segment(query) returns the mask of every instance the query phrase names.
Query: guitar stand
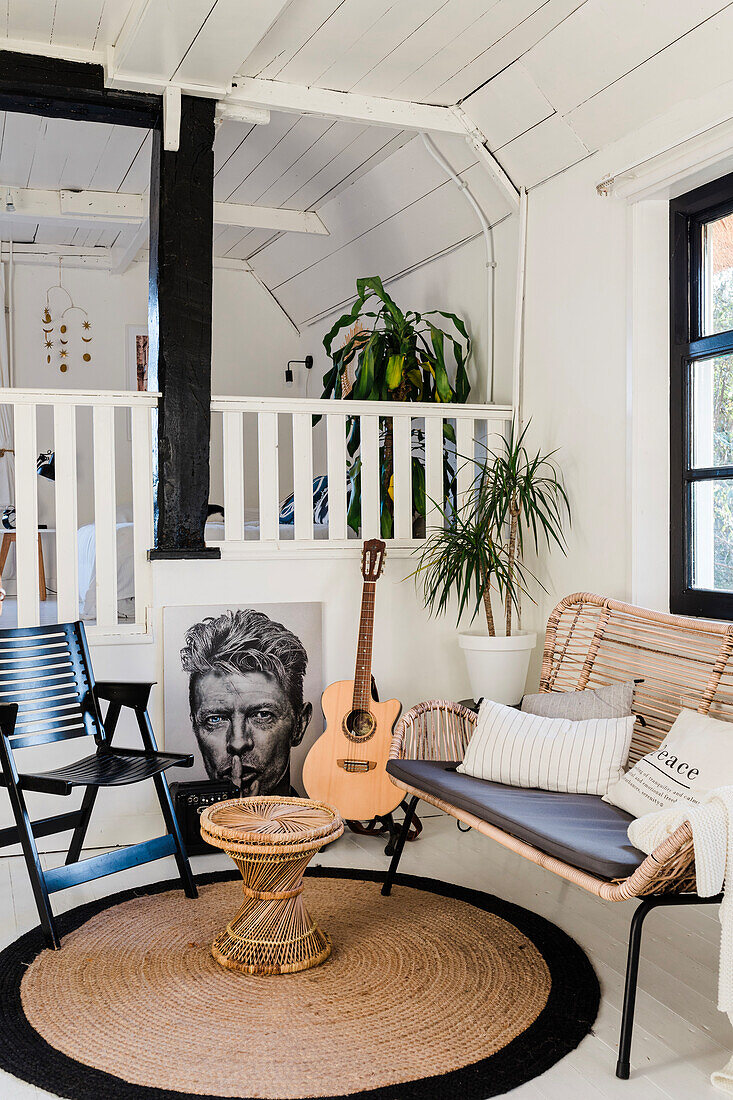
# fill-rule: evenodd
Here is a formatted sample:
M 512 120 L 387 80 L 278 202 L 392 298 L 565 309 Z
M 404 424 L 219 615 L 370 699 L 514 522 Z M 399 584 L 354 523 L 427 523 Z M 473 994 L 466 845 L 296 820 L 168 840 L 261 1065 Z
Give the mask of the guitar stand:
M 385 848 L 385 854 L 390 857 L 394 854 L 395 846 L 400 834 L 402 825 L 395 821 L 393 812 L 385 815 L 377 815 L 366 825 L 356 820 L 345 820 L 351 831 L 359 835 L 380 837 L 387 833 L 389 834 L 387 844 Z M 417 815 L 414 815 L 411 826 L 406 837 L 407 841 L 415 841 L 422 831 L 423 826 Z M 400 805 L 401 810 L 407 811 L 406 798 Z

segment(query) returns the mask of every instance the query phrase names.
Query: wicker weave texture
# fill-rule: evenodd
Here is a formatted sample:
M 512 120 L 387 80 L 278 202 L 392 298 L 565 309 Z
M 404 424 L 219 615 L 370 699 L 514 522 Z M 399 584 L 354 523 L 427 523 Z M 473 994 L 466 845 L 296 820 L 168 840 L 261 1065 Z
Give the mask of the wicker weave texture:
M 660 745 L 683 706 L 727 721 L 733 720 L 733 624 L 664 614 L 587 593 L 578 593 L 562 599 L 549 618 L 542 664 L 540 691 L 574 691 L 637 679 L 634 697 L 635 726 L 630 756 L 631 763 Z M 574 868 L 491 825 L 428 794 L 393 780 L 401 789 L 413 793 L 534 862 L 608 900 L 622 900 L 643 895 L 694 890 L 696 886 L 692 834 L 687 822 L 681 826 L 624 881 L 611 883 Z M 476 723 L 476 715 L 459 704 L 444 699 L 421 703 L 405 713 L 397 724 L 390 754 L 391 758 L 461 760 Z
M 305 799 L 268 797 L 229 800 L 210 807 L 201 816 L 201 834 L 207 842 L 227 852 L 241 872 L 244 896 L 243 904 L 233 918 L 212 944 L 212 955 L 225 968 L 249 973 L 264 974 L 292 973 L 314 967 L 329 957 L 332 942 L 310 917 L 302 897 L 304 872 L 311 859 L 322 847 L 342 835 L 344 825 L 337 811 L 324 804 Z

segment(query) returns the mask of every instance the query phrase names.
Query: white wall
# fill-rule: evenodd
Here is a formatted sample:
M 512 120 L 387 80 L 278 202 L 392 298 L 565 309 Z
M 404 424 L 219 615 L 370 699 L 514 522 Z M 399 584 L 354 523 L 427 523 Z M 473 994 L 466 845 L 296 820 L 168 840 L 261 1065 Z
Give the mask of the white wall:
M 598 166 L 591 159 L 530 193 L 526 285 L 524 410 L 525 420 L 531 419 L 531 443 L 546 450 L 559 449 L 556 458 L 564 473 L 573 513 L 568 556 L 543 554 L 538 571 L 550 594 L 540 594 L 538 608 L 526 608 L 525 621 L 541 628 L 553 606 L 561 596 L 580 590 L 594 591 L 618 598 L 629 597 L 628 549 L 630 525 L 627 492 L 627 298 L 628 292 L 627 205 L 597 196 Z
M 563 470 L 574 513 L 567 558 L 556 552 L 542 555 L 538 573 L 550 591 L 525 613 L 525 625 L 541 629 L 558 598 L 575 591 L 593 591 L 664 611 L 669 610 L 669 198 L 731 171 L 731 149 L 693 137 L 718 120 L 721 104 L 709 96 L 686 104 L 530 192 L 525 329 L 525 418 L 533 417 L 532 439 L 538 447 L 559 449 L 557 459 Z M 630 179 L 638 178 L 639 194 L 626 199 L 598 196 L 598 181 L 629 169 Z M 664 164 L 653 163 L 647 187 L 641 162 L 664 149 L 673 149 L 666 177 Z
M 126 389 L 130 383 L 125 370 L 125 326 L 147 324 L 148 275 L 145 261 L 133 264 L 124 275 L 114 275 L 103 269 L 66 268 L 61 276 L 75 303 L 87 310 L 93 327 L 92 362 L 88 365 L 73 362 L 66 374 L 47 364 L 41 322 L 47 288 L 59 282 L 55 265 L 16 264 L 14 280 L 14 314 L 15 386 L 23 387 L 98 389 Z M 283 390 L 285 360 L 301 353 L 299 337 L 265 289 L 245 270 L 214 269 L 212 356 L 212 386 L 214 393 L 280 395 Z

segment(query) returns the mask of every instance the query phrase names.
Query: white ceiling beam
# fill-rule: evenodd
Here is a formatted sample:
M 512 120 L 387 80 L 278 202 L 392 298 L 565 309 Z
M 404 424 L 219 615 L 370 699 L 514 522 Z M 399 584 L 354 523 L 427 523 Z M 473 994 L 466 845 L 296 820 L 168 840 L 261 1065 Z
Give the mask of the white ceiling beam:
M 70 221 L 78 224 L 96 221 L 138 223 L 147 213 L 147 198 L 138 194 L 124 194 L 113 192 L 59 190 L 47 190 L 9 187 L 0 190 L 0 213 L 12 214 L 40 221 Z M 12 210 L 8 209 L 7 202 L 12 202 Z
M 110 269 L 113 274 L 123 275 L 136 260 L 143 249 L 148 247 L 149 241 L 149 220 L 145 218 L 125 244 L 117 245 L 111 250 L 110 263 Z
M 643 160 L 624 167 L 602 179 L 595 188 L 601 197 L 612 196 L 634 202 L 653 197 L 671 198 L 709 180 L 697 178 L 702 174 L 711 179 L 729 172 L 733 151 L 733 119 L 728 117 L 719 122 L 693 133 L 679 141 L 655 151 Z
M 215 114 L 216 122 L 233 121 L 248 124 L 264 125 L 270 123 L 270 111 L 266 109 L 247 106 L 243 104 L 221 102 L 217 103 Z
M 457 121 L 461 124 L 463 132 L 478 155 L 480 162 L 487 171 L 493 181 L 506 198 L 514 212 L 519 212 L 520 206 L 520 192 L 489 148 L 486 137 L 469 115 L 459 105 L 450 109 Z
M 105 65 L 105 52 L 101 50 L 94 50 L 78 48 L 71 46 L 4 37 L 0 36 L 0 50 L 91 64 Z
M 0 189 L 0 215 L 52 222 L 129 224 L 147 232 L 148 199 L 146 195 L 95 191 L 46 190 L 10 187 Z M 272 230 L 279 232 L 293 232 L 327 235 L 328 229 L 315 211 L 304 211 L 234 203 L 214 202 L 214 223 L 219 225 Z M 12 210 L 6 205 L 12 202 Z
M 181 89 L 168 85 L 165 89 L 163 95 L 163 148 L 167 151 L 178 151 L 180 142 L 181 108 Z
M 322 89 L 273 80 L 245 77 L 235 77 L 233 90 L 224 100 L 225 106 L 240 104 L 292 113 L 309 115 L 419 131 L 465 135 L 464 125 L 451 108 Z
M 214 202 L 214 220 L 216 224 L 222 225 L 324 235 L 328 235 L 329 231 L 315 211 L 304 211 L 222 202 Z

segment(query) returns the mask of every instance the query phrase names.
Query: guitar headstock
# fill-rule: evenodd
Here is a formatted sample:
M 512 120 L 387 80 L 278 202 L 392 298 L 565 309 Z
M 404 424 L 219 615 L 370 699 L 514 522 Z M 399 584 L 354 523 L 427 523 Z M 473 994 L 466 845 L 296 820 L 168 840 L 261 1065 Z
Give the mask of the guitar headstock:
M 371 539 L 364 542 L 362 552 L 361 570 L 364 581 L 375 581 L 380 577 L 383 570 L 386 553 L 386 543 L 378 539 Z

